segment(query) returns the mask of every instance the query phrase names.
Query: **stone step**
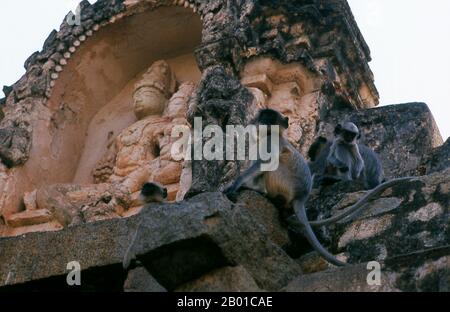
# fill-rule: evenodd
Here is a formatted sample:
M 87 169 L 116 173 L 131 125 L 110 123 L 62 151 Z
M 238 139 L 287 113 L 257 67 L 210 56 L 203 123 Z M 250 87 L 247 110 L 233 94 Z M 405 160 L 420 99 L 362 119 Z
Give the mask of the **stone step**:
M 15 227 L 10 227 L 5 229 L 1 234 L 2 237 L 11 237 L 20 236 L 28 233 L 39 232 L 45 232 L 58 231 L 63 229 L 63 227 L 59 222 L 55 221 L 51 221 L 51 222 L 44 223 L 27 226 Z
M 19 227 L 36 225 L 50 222 L 53 218 L 51 212 L 46 209 L 41 209 L 37 210 L 29 210 L 11 215 L 6 220 L 8 225 L 15 228 Z
M 394 257 L 385 261 L 355 264 L 343 267 L 335 268 L 331 268 L 325 271 L 317 272 L 310 274 L 302 274 L 295 278 L 285 287 L 281 290 L 288 292 L 397 292 L 399 291 L 444 292 L 448 291 L 448 280 L 450 277 L 450 245 L 440 247 L 418 250 L 406 255 Z

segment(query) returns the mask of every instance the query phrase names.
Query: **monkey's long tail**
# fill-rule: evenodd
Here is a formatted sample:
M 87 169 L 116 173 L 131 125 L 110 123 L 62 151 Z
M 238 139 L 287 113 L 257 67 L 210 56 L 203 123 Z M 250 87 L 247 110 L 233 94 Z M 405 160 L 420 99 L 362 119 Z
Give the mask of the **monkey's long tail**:
M 388 188 L 393 186 L 401 182 L 410 181 L 419 178 L 415 177 L 405 177 L 401 178 L 393 179 L 387 182 L 383 183 L 379 185 L 375 188 L 370 191 L 365 195 L 355 204 L 346 210 L 327 219 L 319 220 L 315 221 L 311 221 L 310 224 L 313 227 L 320 227 L 332 224 L 337 222 L 352 214 L 357 212 L 364 207 L 364 205 L 376 196 L 382 193 Z
M 329 262 L 337 266 L 344 266 L 348 264 L 339 260 L 324 248 L 320 242 L 319 242 L 308 221 L 306 213 L 305 205 L 306 199 L 295 199 L 293 202 L 294 211 L 304 230 L 307 239 L 313 248 L 325 259 Z

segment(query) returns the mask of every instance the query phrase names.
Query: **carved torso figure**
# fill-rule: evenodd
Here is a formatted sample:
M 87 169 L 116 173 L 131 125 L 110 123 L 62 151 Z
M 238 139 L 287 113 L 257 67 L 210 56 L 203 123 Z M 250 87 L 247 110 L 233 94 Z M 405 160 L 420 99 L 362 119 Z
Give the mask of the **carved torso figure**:
M 175 139 L 171 138 L 172 128 L 177 125 L 188 125 L 186 118 L 186 114 L 189 100 L 194 90 L 195 84 L 189 82 L 181 85 L 179 89 L 172 97 L 165 108 L 162 116 L 152 115 L 140 120 L 120 133 L 115 140 L 114 148 L 116 152 L 114 165 L 112 169 L 112 174 L 108 179 L 108 183 L 120 183 L 131 193 L 135 195 L 146 181 L 153 181 L 161 183 L 168 188 L 168 199 L 173 201 L 176 197 L 179 189 L 180 176 L 183 168 L 183 161 L 178 161 L 174 160 L 171 154 L 171 148 Z
M 137 122 L 123 131 L 115 140 L 115 148 L 117 151 L 115 163 L 113 170 L 113 174 L 108 180 L 112 182 L 127 176 L 144 164 L 158 157 L 159 157 L 159 141 L 164 135 L 164 129 L 167 124 L 170 123 L 170 119 L 163 117 L 155 116 L 151 116 L 143 120 Z
M 191 82 L 181 84 L 181 85 L 176 93 L 171 98 L 163 116 L 171 120 L 165 125 L 163 136 L 158 138 L 158 146 L 160 153 L 159 157 L 151 162 L 151 175 L 149 180 L 158 182 L 164 185 L 168 188 L 168 200 L 182 200 L 190 185 L 190 179 L 189 164 L 182 160 L 176 160 L 171 152 L 173 143 L 179 138 L 172 138 L 172 131 L 175 126 L 183 126 L 190 127 L 186 117 L 189 101 L 192 96 L 195 89 L 195 84 Z
M 195 88 L 194 83 L 182 83 L 175 94 L 177 82 L 168 64 L 164 61 L 156 61 L 143 75 L 141 80 L 137 82 L 133 95 L 134 111 L 137 121 L 125 129 L 118 136 L 110 138 L 107 151 L 92 172 L 95 184 L 88 185 L 66 184 L 58 184 L 46 186 L 24 195 L 24 204 L 32 216 L 36 210 L 44 211 L 54 219 L 60 226 L 64 226 L 127 215 L 128 209 L 142 205 L 137 199 L 143 184 L 148 181 L 159 182 L 168 188 L 168 200 L 182 199 L 184 195 L 190 186 L 190 176 L 189 167 L 184 165 L 184 161 L 172 159 L 171 148 L 176 138 L 171 137 L 173 127 L 177 125 L 188 125 L 186 115 L 189 101 Z M 184 179 L 180 188 L 180 177 Z

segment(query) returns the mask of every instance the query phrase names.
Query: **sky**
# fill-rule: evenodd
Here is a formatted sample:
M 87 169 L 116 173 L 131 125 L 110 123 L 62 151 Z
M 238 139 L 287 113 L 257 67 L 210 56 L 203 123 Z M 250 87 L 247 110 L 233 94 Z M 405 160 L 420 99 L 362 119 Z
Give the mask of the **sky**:
M 348 0 L 360 29 L 371 50 L 372 61 L 370 65 L 375 77 L 375 83 L 380 94 L 380 105 L 396 104 L 411 102 L 423 102 L 427 103 L 433 114 L 444 140 L 450 136 L 450 0 Z
M 375 77 L 375 82 L 380 94 L 380 105 L 396 104 L 411 102 L 424 102 L 428 104 L 436 120 L 444 140 L 450 136 L 450 0 L 348 0 L 362 33 L 371 49 L 372 60 L 370 64 Z M 14 84 L 24 73 L 23 62 L 34 52 L 41 49 L 44 42 L 52 29 L 58 29 L 65 15 L 71 10 L 75 9 L 79 0 L 0 0 L 0 86 Z

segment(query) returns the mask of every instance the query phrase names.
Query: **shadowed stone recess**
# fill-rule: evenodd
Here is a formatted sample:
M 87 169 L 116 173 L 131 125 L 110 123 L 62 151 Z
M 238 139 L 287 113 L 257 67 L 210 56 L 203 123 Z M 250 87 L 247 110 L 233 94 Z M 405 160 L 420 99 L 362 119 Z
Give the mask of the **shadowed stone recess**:
M 297 263 L 286 255 L 277 245 L 269 240 L 265 228 L 253 220 L 252 216 L 241 206 L 234 205 L 220 193 L 206 193 L 179 204 L 149 205 L 138 215 L 125 219 L 116 219 L 70 227 L 58 232 L 34 233 L 12 238 L 0 238 L 0 285 L 14 285 L 66 274 L 66 264 L 72 261 L 78 261 L 82 269 L 96 268 L 128 262 L 133 263 L 132 259 L 138 259 L 148 271 L 162 286 L 171 290 L 214 269 L 229 265 L 242 265 L 254 279 L 261 289 L 276 290 L 284 286 L 294 277 L 301 273 Z M 20 253 L 21 262 L 15 260 Z

